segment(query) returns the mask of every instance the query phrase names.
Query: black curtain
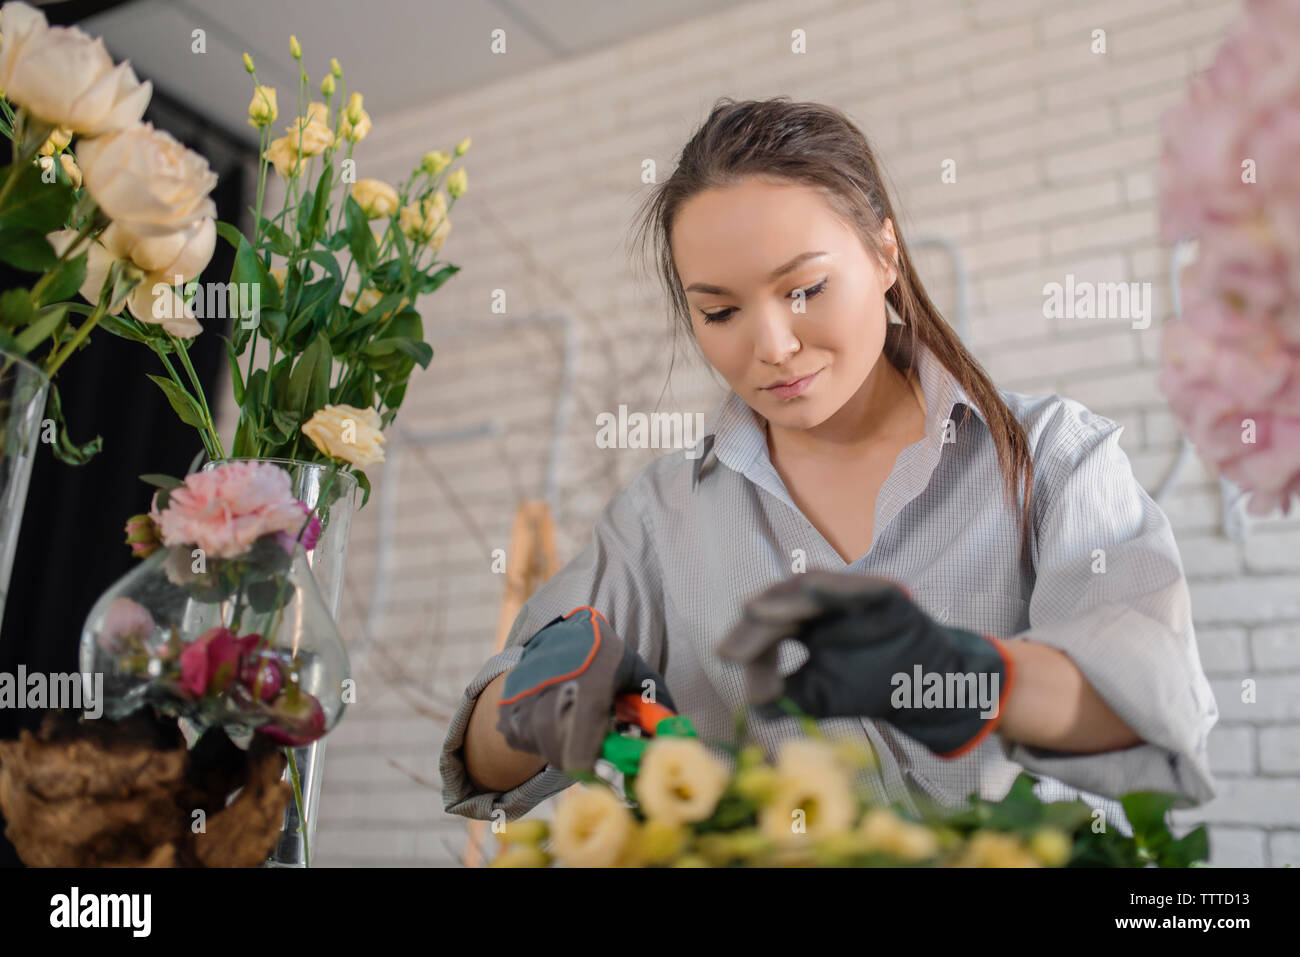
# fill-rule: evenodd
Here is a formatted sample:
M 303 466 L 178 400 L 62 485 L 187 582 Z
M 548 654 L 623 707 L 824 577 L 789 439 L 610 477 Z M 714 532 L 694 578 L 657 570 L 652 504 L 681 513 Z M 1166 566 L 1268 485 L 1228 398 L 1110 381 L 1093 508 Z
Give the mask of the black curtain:
M 15 674 L 20 663 L 30 672 L 69 673 L 78 671 L 78 649 L 82 624 L 99 595 L 137 563 L 123 542 L 126 517 L 147 510 L 153 489 L 138 480 L 141 473 L 157 472 L 181 476 L 203 446 L 194 428 L 181 423 L 147 373 L 167 375 L 158 358 L 146 347 L 97 330 L 90 335 L 91 345 L 67 360 L 56 376 L 71 437 L 79 442 L 100 434 L 104 448 L 86 465 L 73 468 L 55 459 L 47 444 L 38 445 L 0 636 L 0 672 Z M 219 220 L 238 223 L 247 205 L 244 158 L 253 154 L 239 138 L 216 127 L 157 89 L 144 119 L 207 158 L 219 178 L 212 195 Z M 221 335 L 230 336 L 230 320 L 203 319 L 204 332 L 195 339 L 189 353 L 217 418 L 217 374 L 227 357 Z M 37 728 L 43 713 L 20 709 L 0 709 L 0 738 L 16 738 L 21 728 Z M 234 251 L 219 238 L 214 257 L 200 278 L 203 282 L 229 280 Z M 0 289 L 33 284 L 35 274 L 17 272 L 0 263 Z M 22 866 L 8 841 L 0 837 L 0 866 Z M 45 10 L 53 24 L 57 6 Z

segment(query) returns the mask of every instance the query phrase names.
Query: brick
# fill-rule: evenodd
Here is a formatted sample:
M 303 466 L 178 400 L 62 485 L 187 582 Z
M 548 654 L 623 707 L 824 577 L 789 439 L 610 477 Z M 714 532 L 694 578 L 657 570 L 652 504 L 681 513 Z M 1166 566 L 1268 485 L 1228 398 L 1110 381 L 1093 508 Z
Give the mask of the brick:
M 1266 673 L 1257 667 L 1254 674 L 1244 674 L 1238 679 L 1212 679 L 1211 685 L 1223 721 L 1263 725 L 1285 721 L 1300 721 L 1300 676 L 1294 673 L 1277 675 Z M 1244 680 L 1253 680 L 1255 701 L 1243 702 Z
M 1210 851 L 1210 866 L 1221 868 L 1264 867 L 1266 860 L 1266 833 L 1256 828 L 1240 828 L 1212 827 L 1207 829 Z
M 1300 624 L 1291 623 L 1252 628 L 1250 639 L 1253 657 L 1258 667 L 1265 670 L 1300 669 Z
M 910 53 L 911 74 L 920 77 L 931 73 L 952 70 L 962 65 L 980 63 L 999 58 L 1003 55 L 1030 47 L 1034 41 L 1034 25 L 1027 22 L 1015 22 L 996 27 L 966 31 L 958 39 L 943 43 L 935 43 L 917 48 Z
M 978 211 L 981 234 L 992 235 L 1001 230 L 1020 227 L 1027 223 L 1051 224 L 1118 205 L 1121 200 L 1117 180 L 1109 179 L 1080 184 L 1028 191 L 1021 195 L 1001 202 L 987 204 Z
M 1221 578 L 1240 574 L 1242 565 L 1239 545 L 1234 541 L 1220 537 L 1198 536 L 1180 540 L 1180 550 L 1184 563 L 1185 571 L 1189 579 Z M 1147 488 L 1155 488 L 1153 483 Z
M 973 155 L 976 160 L 986 164 L 1002 158 L 1061 153 L 1077 147 L 1087 148 L 1114 134 L 1115 127 L 1113 113 L 1107 104 L 1100 104 L 1087 108 L 1075 109 L 1064 115 L 1052 113 L 1033 116 L 1026 122 L 986 132 L 976 131 L 972 138 Z
M 1231 825 L 1244 825 L 1252 827 L 1295 825 L 1295 795 L 1300 779 L 1264 779 L 1219 777 L 1216 782 L 1218 797 L 1198 807 L 1171 811 L 1171 819 L 1181 825 L 1199 823 Z
M 1247 569 L 1253 572 L 1283 572 L 1287 571 L 1300 573 L 1300 529 L 1293 531 L 1270 534 L 1257 534 L 1249 536 L 1244 543 L 1244 556 Z M 1300 589 L 1300 578 L 1296 584 Z
M 1225 727 L 1217 724 L 1211 731 L 1208 740 L 1209 761 L 1214 775 L 1245 775 L 1253 774 L 1255 770 L 1255 730 L 1251 728 L 1235 727 Z
M 1197 647 L 1204 670 L 1210 675 L 1223 674 L 1236 678 L 1250 674 L 1251 667 L 1246 632 L 1245 628 L 1217 628 L 1196 626 Z
M 1290 724 L 1259 729 L 1259 753 L 1260 771 L 1271 774 L 1300 774 L 1300 724 Z
M 1139 209 L 1115 213 L 1055 227 L 1050 229 L 1047 237 L 1049 254 L 1055 256 L 1067 255 L 1090 250 L 1108 251 L 1131 242 L 1142 240 L 1154 234 L 1157 228 L 1154 209 Z
M 1289 830 L 1287 831 L 1274 831 L 1269 834 L 1269 865 L 1273 867 L 1300 867 L 1300 830 Z
M 1294 576 L 1258 576 L 1243 580 L 1228 582 L 1201 582 L 1192 594 L 1194 613 L 1198 621 L 1213 622 L 1233 622 L 1269 624 L 1279 619 L 1300 618 L 1300 595 Z

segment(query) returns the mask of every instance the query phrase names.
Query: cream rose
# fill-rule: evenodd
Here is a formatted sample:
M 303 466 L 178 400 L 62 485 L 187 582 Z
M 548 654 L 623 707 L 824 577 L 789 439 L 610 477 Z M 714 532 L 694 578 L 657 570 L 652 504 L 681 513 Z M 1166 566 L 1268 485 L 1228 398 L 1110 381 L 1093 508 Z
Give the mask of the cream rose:
M 129 259 L 144 271 L 149 282 L 185 283 L 199 275 L 209 262 L 215 250 L 216 237 L 215 220 L 206 217 L 186 229 L 160 236 L 136 235 L 117 222 L 110 223 L 100 237 L 105 247 L 118 258 Z
M 135 235 L 167 235 L 188 228 L 201 219 L 216 216 L 215 204 L 208 194 L 216 184 L 217 176 L 203 157 L 187 149 L 168 133 L 144 123 L 130 129 L 80 141 L 75 152 L 83 174 L 85 188 L 110 218 Z
M 579 784 L 574 786 L 558 802 L 551 830 L 552 849 L 560 864 L 573 867 L 610 867 L 620 862 L 630 842 L 635 839 L 634 822 L 630 812 L 608 788 L 601 786 L 590 787 Z
M 160 272 L 152 276 L 144 276 L 136 286 L 107 307 L 108 314 L 119 314 L 125 305 L 134 317 L 143 322 L 160 326 L 177 337 L 190 338 L 203 330 L 192 309 L 170 284 L 175 274 L 164 275 Z M 139 242 L 138 238 L 112 232 L 114 223 L 99 238 L 107 240 L 108 245 L 98 240 L 91 242 L 88 247 L 79 247 L 77 252 L 87 252 L 86 273 L 79 292 L 90 303 L 97 304 L 112 264 L 119 259 L 132 261 L 127 251 L 130 243 Z M 46 236 L 57 255 L 61 256 L 78 234 L 76 230 L 65 229 Z M 183 249 L 172 262 L 179 262 L 187 255 Z
M 42 12 L 24 3 L 10 2 L 0 8 L 3 42 L 0 46 L 0 87 L 9 101 L 19 105 L 40 121 L 90 137 L 125 129 L 139 122 L 149 102 L 152 90 L 151 82 L 140 83 L 128 61 L 115 66 L 101 39 L 93 38 L 77 27 L 50 27 Z
M 649 819 L 677 823 L 690 823 L 706 820 L 714 811 L 727 785 L 729 773 L 725 765 L 711 754 L 705 746 L 695 738 L 654 738 L 643 754 L 636 779 L 636 797 L 643 811 Z
M 369 219 L 391 216 L 398 208 L 400 200 L 399 195 L 394 187 L 380 180 L 371 178 L 364 178 L 353 184 L 351 192 L 353 197 Z
M 360 467 L 384 462 L 383 443 L 385 439 L 381 431 L 381 417 L 375 409 L 361 409 L 343 404 L 326 406 L 317 412 L 301 428 L 302 434 L 308 438 L 326 455 Z

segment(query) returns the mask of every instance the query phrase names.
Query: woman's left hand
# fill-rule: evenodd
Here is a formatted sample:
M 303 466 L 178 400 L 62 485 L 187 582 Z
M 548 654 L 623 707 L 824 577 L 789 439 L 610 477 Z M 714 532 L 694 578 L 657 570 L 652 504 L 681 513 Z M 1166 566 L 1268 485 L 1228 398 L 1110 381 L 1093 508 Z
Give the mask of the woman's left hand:
M 718 647 L 720 657 L 745 665 L 749 699 L 766 718 L 784 715 L 774 701 L 784 695 L 813 717 L 858 716 L 884 719 L 944 757 L 957 757 L 975 746 L 998 725 L 1015 676 L 1012 661 L 994 637 L 940 624 L 914 603 L 904 587 L 888 579 L 858 574 L 815 570 L 797 574 L 748 600 L 743 617 Z M 778 667 L 778 645 L 788 637 L 804 644 L 810 657 L 802 667 L 782 680 Z

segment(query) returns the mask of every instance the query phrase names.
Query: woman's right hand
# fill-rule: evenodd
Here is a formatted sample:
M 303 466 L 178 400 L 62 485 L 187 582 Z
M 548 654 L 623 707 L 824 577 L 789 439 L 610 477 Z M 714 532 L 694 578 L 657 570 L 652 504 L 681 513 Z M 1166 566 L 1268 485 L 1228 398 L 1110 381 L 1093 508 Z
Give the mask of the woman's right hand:
M 522 659 L 508 672 L 500 701 L 497 728 L 512 748 L 540 755 L 560 770 L 593 770 L 608 730 L 616 696 L 625 693 L 645 694 L 647 680 L 655 700 L 676 711 L 662 677 L 590 606 L 582 606 L 554 619 L 525 643 Z

